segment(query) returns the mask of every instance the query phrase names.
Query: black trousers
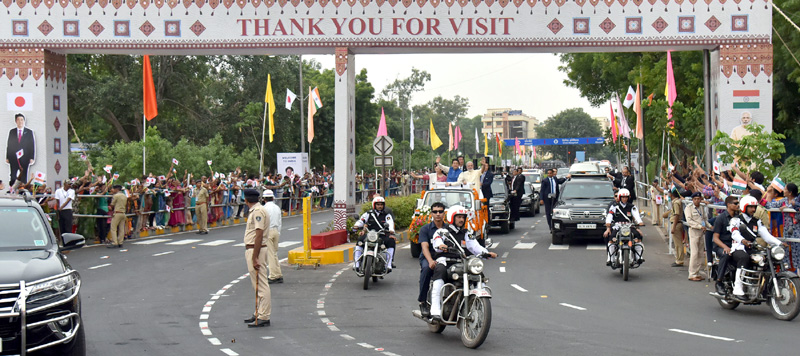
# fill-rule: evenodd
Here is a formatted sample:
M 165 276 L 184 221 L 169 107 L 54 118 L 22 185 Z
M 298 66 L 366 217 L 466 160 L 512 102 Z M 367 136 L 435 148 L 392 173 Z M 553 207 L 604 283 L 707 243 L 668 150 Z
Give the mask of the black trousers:
M 96 229 L 99 238 L 101 242 L 105 242 L 107 238 L 109 231 L 109 223 L 107 222 L 107 218 L 97 218 L 96 221 Z M 98 209 L 97 208 L 96 215 L 104 215 L 108 216 L 108 212 Z
M 62 235 L 65 233 L 72 233 L 73 219 L 73 210 L 71 209 L 59 210 L 59 229 Z
M 553 207 L 553 203 L 548 201 L 549 200 L 544 200 L 545 212 L 546 217 L 548 225 L 550 230 L 552 230 L 553 226 L 552 221 Z
M 16 160 L 9 160 L 10 170 L 10 177 L 8 187 L 12 187 L 17 179 L 17 177 L 22 177 L 23 183 L 27 181 L 28 177 L 29 165 L 19 165 Z
M 522 200 L 520 196 L 515 196 L 517 197 L 511 197 L 510 202 L 510 222 L 514 222 L 519 220 L 520 213 L 519 212 Z

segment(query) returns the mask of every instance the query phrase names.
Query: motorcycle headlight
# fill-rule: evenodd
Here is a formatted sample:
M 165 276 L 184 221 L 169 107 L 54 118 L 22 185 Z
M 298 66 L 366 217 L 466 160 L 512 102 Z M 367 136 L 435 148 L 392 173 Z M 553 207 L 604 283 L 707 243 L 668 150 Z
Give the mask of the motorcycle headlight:
M 471 258 L 468 262 L 467 266 L 468 268 L 469 273 L 474 274 L 478 274 L 482 273 L 484 266 L 484 265 L 483 261 L 477 258 Z
M 784 259 L 785 255 L 785 250 L 780 246 L 773 246 L 771 250 L 772 257 L 779 261 Z
M 57 293 L 71 288 L 75 286 L 75 279 L 73 275 L 68 275 L 63 277 L 56 279 L 32 285 L 27 287 L 29 296 L 30 295 L 50 290 L 51 290 Z
M 373 231 L 369 231 L 367 235 L 367 240 L 371 243 L 373 243 L 377 241 L 378 239 L 378 233 Z
M 553 216 L 556 218 L 569 218 L 570 213 L 569 210 L 570 209 L 554 209 L 553 212 Z
M 758 264 L 760 264 L 763 262 L 764 258 L 764 256 L 760 254 L 756 253 L 754 254 L 752 254 L 751 257 L 752 261 Z
M 628 226 L 623 226 L 620 228 L 620 232 L 622 236 L 626 236 L 626 237 L 631 235 L 631 228 Z

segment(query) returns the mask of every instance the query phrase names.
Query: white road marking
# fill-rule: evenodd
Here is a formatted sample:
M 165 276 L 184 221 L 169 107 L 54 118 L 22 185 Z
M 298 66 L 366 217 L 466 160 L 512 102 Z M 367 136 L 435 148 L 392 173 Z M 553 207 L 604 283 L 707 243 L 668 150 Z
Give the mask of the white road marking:
M 222 352 L 229 356 L 238 356 L 239 354 L 228 348 L 224 349 L 221 349 Z
M 154 256 L 161 256 L 171 254 L 175 252 L 173 251 L 165 251 L 167 252 L 158 253 L 151 255 Z
M 207 314 L 201 314 L 200 316 L 200 320 L 207 320 L 209 317 L 209 315 Z
M 272 336 L 262 336 L 261 338 L 265 340 L 274 339 L 274 337 Z
M 296 230 L 300 227 L 291 227 L 293 228 L 288 228 L 287 231 L 291 231 Z
M 316 223 L 316 225 L 323 225 L 327 223 L 325 222 L 320 222 Z
M 221 345 L 221 342 L 216 338 L 208 338 L 208 340 L 212 345 L 217 346 Z
M 527 236 L 529 232 L 526 231 L 523 235 L 523 236 Z
M 557 245 L 551 244 L 548 249 L 549 250 L 567 250 L 569 249 L 569 245 Z
M 221 245 L 230 243 L 236 241 L 234 240 L 214 240 L 216 241 L 212 241 L 200 244 L 202 246 L 219 246 Z
M 499 247 L 499 242 L 495 242 L 491 244 L 488 248 L 489 249 L 496 249 L 498 245 Z
M 512 248 L 515 249 L 531 249 L 537 244 L 534 242 L 530 242 L 532 243 L 518 243 Z
M 668 329 L 669 331 L 695 336 L 707 338 L 724 341 L 735 341 L 735 339 L 730 338 L 711 335 L 693 332 L 679 329 Z
M 281 263 L 285 262 L 289 259 L 287 258 L 289 257 L 281 259 L 277 262 Z
M 326 326 L 332 331 L 337 332 L 341 331 L 340 329 L 333 325 L 328 325 L 330 326 Z
M 345 339 L 350 341 L 355 340 L 355 338 L 347 334 L 341 334 L 340 336 Z
M 588 250 L 606 250 L 606 246 L 604 245 L 587 245 L 586 248 Z
M 512 287 L 522 292 L 527 292 L 529 291 L 525 289 L 516 284 L 511 284 Z
M 410 249 L 410 246 L 412 245 L 408 244 L 404 246 L 399 249 Z
M 135 242 L 132 244 L 137 245 L 147 245 L 159 243 L 169 241 L 171 241 L 171 239 L 156 238 L 156 239 L 147 240 L 143 241 Z
M 400 355 L 395 353 L 389 352 L 382 352 L 383 355 L 390 356 L 400 356 Z
M 101 256 L 100 259 L 107 259 L 110 257 L 108 256 Z
M 588 310 L 587 309 L 582 307 L 569 304 L 565 303 L 559 303 L 559 305 L 570 308 L 582 311 Z
M 166 243 L 166 245 L 185 245 L 194 243 L 202 241 L 203 240 L 197 239 L 185 239 L 183 240 L 182 240 Z
M 208 306 L 210 307 L 204 307 L 202 310 L 203 313 L 209 313 L 211 311 L 212 307 Z
M 109 266 L 112 264 L 110 263 L 106 263 L 108 264 L 103 264 L 87 268 L 91 270 L 100 268 L 104 267 Z
M 231 246 L 238 247 L 245 247 L 245 244 L 243 243 L 239 243 Z
M 285 242 L 280 242 L 278 245 L 279 248 L 283 248 L 288 247 L 302 243 L 301 241 L 283 241 Z
M 327 313 L 323 310 L 318 310 L 317 312 L 319 316 L 325 316 L 326 314 Z
M 508 257 L 509 252 L 504 252 L 504 253 L 501 258 L 505 259 L 506 258 Z
M 499 267 L 499 269 L 501 273 L 505 273 L 506 271 L 506 267 Z
M 358 343 L 358 345 L 363 347 L 366 348 L 371 348 L 369 349 L 376 348 L 373 345 L 366 343 Z

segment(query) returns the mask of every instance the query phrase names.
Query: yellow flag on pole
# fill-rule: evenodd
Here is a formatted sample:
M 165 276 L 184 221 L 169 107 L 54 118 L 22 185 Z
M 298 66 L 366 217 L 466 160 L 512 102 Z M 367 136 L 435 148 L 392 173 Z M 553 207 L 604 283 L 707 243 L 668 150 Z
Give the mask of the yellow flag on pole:
M 275 131 L 274 123 L 275 103 L 273 93 L 271 86 L 271 77 L 268 73 L 268 80 L 265 97 L 265 102 L 268 106 L 269 128 L 269 141 L 273 143 L 273 138 Z
M 443 143 L 438 136 L 435 131 L 432 121 L 432 119 L 430 119 L 430 140 L 432 149 L 436 149 L 443 144 Z
M 488 156 L 489 151 L 488 134 L 489 133 L 485 134 L 484 135 L 484 156 Z

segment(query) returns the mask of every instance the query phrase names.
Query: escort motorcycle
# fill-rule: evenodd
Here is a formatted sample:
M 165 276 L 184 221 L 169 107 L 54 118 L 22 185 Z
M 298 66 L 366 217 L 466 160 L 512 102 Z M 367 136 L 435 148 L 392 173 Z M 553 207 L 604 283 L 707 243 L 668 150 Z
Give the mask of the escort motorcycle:
M 634 228 L 632 223 L 624 222 L 626 223 L 618 223 L 619 228 L 615 236 L 610 242 L 618 247 L 615 252 L 611 257 L 611 266 L 612 270 L 619 269 L 624 281 L 628 281 L 629 277 L 630 269 L 640 267 L 639 261 L 635 259 L 632 255 L 635 255 L 634 246 L 635 245 L 633 231 Z M 644 252 L 644 248 L 642 245 L 642 255 Z
M 368 291 L 370 279 L 375 283 L 382 278 L 388 273 L 387 264 L 389 256 L 384 240 L 389 238 L 388 224 L 384 224 L 380 230 L 368 230 L 366 234 L 366 238 L 363 242 L 359 241 L 359 245 L 363 244 L 364 251 L 360 259 L 360 271 L 355 271 L 359 277 L 363 277 L 363 289 Z
M 468 348 L 476 349 L 484 342 L 488 335 L 491 324 L 492 313 L 491 306 L 491 290 L 485 283 L 489 280 L 483 275 L 484 265 L 482 258 L 487 258 L 488 254 L 480 256 L 467 256 L 464 250 L 453 236 L 448 236 L 457 248 L 461 258 L 447 258 L 447 273 L 441 294 L 442 316 L 442 322 L 438 322 L 428 317 L 423 316 L 419 310 L 412 311 L 412 315 L 427 322 L 429 330 L 434 333 L 442 333 L 447 325 L 455 325 L 461 332 L 462 343 Z M 431 296 L 429 292 L 428 299 L 429 304 Z
M 752 269 L 743 268 L 742 277 L 745 296 L 733 296 L 733 289 L 736 267 L 733 263 L 728 263 L 726 270 L 721 279 L 725 293 L 712 292 L 709 294 L 717 299 L 721 307 L 728 310 L 733 310 L 741 304 L 750 305 L 759 305 L 763 303 L 769 303 L 773 316 L 779 320 L 792 321 L 800 312 L 800 302 L 798 298 L 798 289 L 800 289 L 800 279 L 796 273 L 790 271 L 788 263 L 783 262 L 786 252 L 782 246 L 765 247 L 758 243 L 752 243 L 755 252 L 750 255 Z M 718 267 L 719 259 L 715 257 L 714 268 Z

